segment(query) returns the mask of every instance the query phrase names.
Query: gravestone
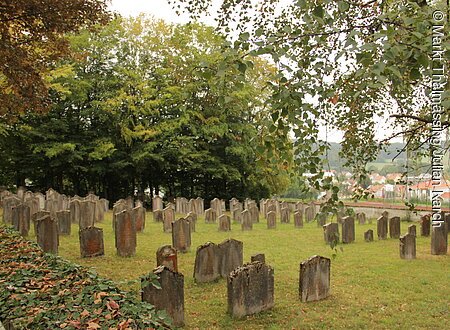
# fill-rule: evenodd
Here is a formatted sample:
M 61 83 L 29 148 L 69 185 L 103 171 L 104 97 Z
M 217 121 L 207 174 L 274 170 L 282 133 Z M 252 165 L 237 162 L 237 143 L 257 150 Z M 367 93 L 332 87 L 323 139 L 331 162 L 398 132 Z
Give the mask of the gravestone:
M 294 226 L 297 228 L 302 228 L 303 226 L 303 216 L 301 211 L 296 211 L 294 214 Z
M 50 212 L 45 210 L 42 210 L 32 215 L 31 216 L 31 220 L 33 223 L 34 229 L 34 233 L 37 237 L 37 220 L 46 216 L 50 216 Z
M 15 230 L 19 232 L 23 237 L 28 236 L 28 235 L 30 228 L 30 220 L 31 218 L 30 207 L 24 204 L 20 204 L 12 207 L 12 224 Z
M 204 200 L 202 198 L 198 197 L 195 199 L 196 211 L 195 213 L 198 215 L 203 215 L 204 213 Z
M 305 208 L 305 221 L 308 223 L 314 220 L 315 213 L 312 207 L 310 206 L 309 206 Z
M 169 316 L 173 319 L 173 325 L 177 327 L 181 327 L 185 325 L 184 316 L 184 276 L 180 273 L 174 271 L 164 266 L 160 266 L 153 271 L 153 274 L 158 277 L 157 281 L 159 282 L 159 289 L 150 283 L 144 286 L 145 281 L 148 282 L 147 278 L 142 279 L 142 300 L 151 304 L 154 305 L 157 310 L 165 310 Z
M 316 255 L 304 261 L 300 264 L 299 287 L 299 295 L 302 302 L 307 302 L 321 300 L 327 298 L 330 293 L 330 269 L 331 263 L 330 259 Z
M 172 223 L 172 246 L 178 251 L 183 253 L 188 252 L 191 245 L 191 234 L 189 221 L 183 218 L 180 218 Z
M 377 235 L 379 240 L 383 240 L 387 239 L 387 231 L 388 225 L 387 218 L 382 216 L 377 219 Z
M 130 257 L 135 255 L 137 242 L 136 224 L 129 210 L 125 210 L 116 214 L 115 229 L 115 246 L 117 251 L 117 255 L 121 257 Z
M 54 219 L 56 218 L 56 211 L 60 210 L 60 208 L 58 206 L 59 203 L 57 199 L 47 199 L 45 205 L 45 209 L 49 211 L 50 212 L 50 216 Z
M 175 211 L 169 206 L 163 210 L 163 231 L 169 233 L 172 231 L 172 222 L 175 221 Z
M 145 217 L 146 211 L 144 207 L 142 206 L 138 206 L 132 209 L 132 215 L 136 224 L 136 231 L 139 232 L 143 232 L 145 227 Z
M 275 229 L 276 227 L 276 212 L 274 211 L 270 211 L 267 215 L 267 228 L 270 229 Z
M 71 222 L 79 224 L 80 222 L 80 203 L 81 203 L 78 199 L 74 199 L 69 202 L 69 206 Z
M 250 216 L 253 223 L 258 223 L 259 221 L 259 211 L 255 203 L 252 203 L 249 208 Z
M 318 227 L 322 227 L 326 224 L 327 218 L 327 214 L 325 213 L 319 213 L 317 217 L 317 225 Z
M 70 235 L 71 233 L 71 224 L 70 211 L 64 210 L 62 211 L 57 211 L 56 213 L 56 217 L 59 229 L 59 234 L 62 235 Z
M 400 236 L 400 217 L 393 217 L 389 219 L 389 230 L 390 238 L 399 238 Z
M 197 248 L 194 269 L 194 278 L 197 283 L 202 283 L 209 282 L 217 280 L 220 276 L 219 267 L 220 261 L 218 257 L 218 246 L 212 242 L 208 242 L 202 245 Z
M 277 213 L 277 209 L 276 205 L 271 202 L 273 201 L 269 201 L 272 203 L 268 205 L 266 209 L 266 219 L 267 217 L 269 212 L 273 212 Z
M 219 269 L 219 273 L 221 277 L 226 278 L 230 273 L 232 271 L 243 264 L 243 242 L 233 239 L 227 239 L 218 245 L 218 252 L 219 264 L 218 262 Z
M 430 236 L 431 220 L 429 215 L 424 215 L 423 217 L 422 215 L 420 222 L 421 236 L 425 236 L 426 237 Z
M 281 211 L 281 223 L 290 223 L 290 211 L 288 207 L 282 207 L 280 213 Z
M 27 205 L 30 209 L 30 215 L 37 213 L 40 209 L 40 204 L 39 199 L 33 196 L 30 198 L 26 198 L 24 204 Z
M 152 212 L 153 216 L 154 222 L 163 222 L 163 211 L 159 209 L 157 210 L 155 210 Z
M 254 229 L 253 228 L 253 223 L 250 217 L 250 214 L 248 210 L 243 210 L 245 211 L 241 212 L 241 220 L 242 218 L 241 227 L 243 231 Z
M 371 229 L 367 230 L 364 234 L 364 240 L 367 242 L 372 242 L 374 238 L 373 237 L 373 231 L 374 230 Z
M 185 218 L 186 219 L 188 220 L 190 225 L 191 233 L 196 231 L 197 214 L 191 211 L 192 212 L 189 212 Z
M 241 218 L 241 214 L 243 210 L 243 208 L 242 203 L 240 203 L 238 202 L 235 206 L 235 207 L 232 213 L 233 221 L 240 223 L 241 223 L 242 219 Z
M 80 215 L 79 228 L 82 229 L 94 226 L 95 220 L 96 203 L 92 201 L 84 201 L 80 203 Z
M 95 227 L 87 227 L 89 228 L 79 229 L 80 253 L 82 258 L 91 257 L 104 256 L 104 248 L 103 229 Z
M 350 243 L 354 242 L 355 238 L 355 229 L 354 218 L 349 216 L 345 216 L 347 217 L 342 218 L 342 243 Z
M 98 222 L 102 222 L 104 219 L 104 212 L 105 214 L 104 206 L 104 202 L 100 200 L 96 200 L 94 201 L 96 206 L 95 215 L 95 221 Z
M 164 208 L 163 206 L 163 202 L 161 197 L 159 196 L 154 196 L 152 200 L 152 211 L 158 210 L 162 210 Z
M 59 239 L 58 230 L 58 225 L 55 219 L 52 219 L 50 215 L 47 215 L 43 217 L 36 220 L 37 236 L 37 242 L 44 252 L 55 254 L 58 254 Z
M 156 253 L 157 266 L 164 266 L 176 272 L 178 272 L 177 260 L 177 250 L 170 245 L 164 245 L 160 247 L 159 247 Z
M 223 214 L 219 217 L 219 223 L 218 230 L 221 231 L 231 231 L 231 223 L 229 215 Z
M 205 223 L 215 223 L 217 220 L 217 213 L 215 209 L 210 208 L 206 210 L 205 211 Z
M 401 259 L 408 259 L 406 260 L 415 259 L 416 257 L 416 236 L 408 233 L 404 235 L 400 236 L 399 240 L 400 256 Z
M 366 217 L 365 213 L 361 212 L 362 213 L 357 213 L 356 215 L 358 222 L 360 225 L 364 225 L 366 222 Z
M 337 223 L 330 223 L 323 225 L 324 237 L 325 243 L 334 246 L 339 242 L 339 227 Z
M 217 217 L 221 215 L 222 215 L 223 211 L 222 206 L 222 202 L 220 199 L 216 198 L 214 198 L 210 203 L 210 209 L 212 209 L 215 211 L 215 215 L 214 222 L 216 222 Z M 205 216 L 206 218 L 206 215 Z
M 274 305 L 274 273 L 273 268 L 261 262 L 253 262 L 240 267 L 231 272 L 227 279 L 228 311 L 231 316 L 235 318 L 240 318 L 263 311 L 272 309 Z
M 265 263 L 265 254 L 261 253 L 257 253 L 259 254 L 252 255 L 251 258 L 251 262 L 258 262 Z
M 410 234 L 416 236 L 416 226 L 414 225 L 409 225 L 408 228 L 408 234 Z
M 16 196 L 12 195 L 4 198 L 2 204 L 3 202 L 3 222 L 7 224 L 11 224 L 12 222 L 12 208 L 22 203 L 21 199 Z
M 103 204 L 103 208 L 104 212 L 107 212 L 109 209 L 109 201 L 107 199 L 103 198 L 100 199 L 100 200 Z
M 448 244 L 448 235 L 447 231 L 448 231 L 447 227 L 444 222 L 441 222 L 439 227 L 437 226 L 431 226 L 431 254 L 434 255 L 445 255 L 447 254 Z

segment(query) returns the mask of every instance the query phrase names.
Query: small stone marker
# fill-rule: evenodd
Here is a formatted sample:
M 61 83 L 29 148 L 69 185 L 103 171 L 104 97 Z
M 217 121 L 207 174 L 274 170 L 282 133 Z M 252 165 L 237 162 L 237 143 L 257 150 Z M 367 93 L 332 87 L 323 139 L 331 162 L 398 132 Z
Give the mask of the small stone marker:
M 172 222 L 175 221 L 175 212 L 172 207 L 168 206 L 163 211 L 163 231 L 169 233 L 171 232 L 172 228 Z
M 117 255 L 123 257 L 130 257 L 135 255 L 137 242 L 136 224 L 129 210 L 125 210 L 116 214 L 115 229 L 115 246 L 117 251 Z
M 299 295 L 302 302 L 307 302 L 321 300 L 326 298 L 329 296 L 330 288 L 330 269 L 331 263 L 330 259 L 316 255 L 300 263 L 299 288 Z
M 79 230 L 79 234 L 80 248 L 80 253 L 82 258 L 91 257 L 95 257 L 104 255 L 104 246 L 103 233 L 103 229 L 95 227 L 90 227 Z
M 219 225 L 218 230 L 221 231 L 231 231 L 231 221 L 229 216 L 225 214 L 222 214 L 219 218 Z
M 387 226 L 388 228 L 387 218 L 382 216 L 377 219 L 377 235 L 379 240 L 383 240 L 387 238 Z
M 265 263 L 265 254 L 261 253 L 257 253 L 259 254 L 252 255 L 251 258 L 251 262 L 257 262 L 255 261 Z
M 408 233 L 404 235 L 400 236 L 399 240 L 400 256 L 401 259 L 408 259 L 406 260 L 415 259 L 416 257 L 416 236 Z
M 62 235 L 70 235 L 71 233 L 71 224 L 70 211 L 64 210 L 62 211 L 57 211 L 56 213 L 56 217 L 58 224 L 59 230 L 59 234 Z
M 241 318 L 245 316 L 261 312 L 267 310 L 272 309 L 274 305 L 274 273 L 273 268 L 261 262 L 253 262 L 238 268 L 231 272 L 227 279 L 228 303 L 228 311 L 231 316 L 235 318 Z
M 152 211 L 153 217 L 154 222 L 163 222 L 163 211 L 159 209 Z
M 164 245 L 157 249 L 156 255 L 157 265 L 158 266 L 165 266 L 171 270 L 178 272 L 177 259 L 177 250 L 170 245 Z
M 191 245 L 191 234 L 189 221 L 184 218 L 180 218 L 172 223 L 172 246 L 178 251 L 183 253 L 188 252 Z
M 20 204 L 16 206 L 13 206 L 11 209 L 12 219 L 12 223 L 15 230 L 19 232 L 23 237 L 28 236 L 28 235 L 30 228 L 31 220 L 30 222 L 31 216 L 30 207 L 24 204 Z
M 276 212 L 274 211 L 269 211 L 267 215 L 267 228 L 270 229 L 275 229 L 276 227 Z
M 364 240 L 367 242 L 372 242 L 374 238 L 373 237 L 373 231 L 374 230 L 371 229 L 367 230 L 364 234 Z
M 254 229 L 253 228 L 253 223 L 251 219 L 250 214 L 248 210 L 243 210 L 245 211 L 241 212 L 241 227 L 243 231 L 250 230 Z
M 422 216 L 420 222 L 421 232 L 421 236 L 425 236 L 426 237 L 430 236 L 431 220 L 429 215 L 424 215 L 426 216 Z
M 174 271 L 164 266 L 160 266 L 153 271 L 154 275 L 158 276 L 158 280 L 160 289 L 157 288 L 150 283 L 145 286 L 145 281 L 149 282 L 146 278 L 142 280 L 142 300 L 154 305 L 157 310 L 165 310 L 169 316 L 173 319 L 174 326 L 179 327 L 184 326 L 184 276 L 180 273 Z
M 218 253 L 218 246 L 212 242 L 208 242 L 202 245 L 197 248 L 196 255 L 194 270 L 194 278 L 197 283 L 201 283 L 210 282 L 217 280 L 220 276 L 219 269 L 219 258 L 217 257 Z
M 233 239 L 227 239 L 218 245 L 218 253 L 217 257 L 219 258 L 219 273 L 222 278 L 226 278 L 232 271 L 243 264 L 243 242 Z
M 354 242 L 355 238 L 355 229 L 354 218 L 349 216 L 347 216 L 342 218 L 342 243 L 350 243 Z
M 416 225 L 409 225 L 408 228 L 408 234 L 410 234 L 416 236 L 417 236 L 416 233 Z
M 290 211 L 288 207 L 283 207 L 285 208 L 281 208 L 281 223 L 290 223 Z
M 448 235 L 447 231 L 448 231 L 447 227 L 444 222 L 441 222 L 441 223 L 440 227 L 434 226 L 431 227 L 431 254 L 434 255 L 445 255 L 447 254 L 448 244 Z
M 55 219 L 53 219 L 48 215 L 36 220 L 37 226 L 37 242 L 44 252 L 58 254 L 59 238 L 58 229 L 58 225 Z
M 400 236 L 400 217 L 393 217 L 389 219 L 389 230 L 390 238 L 399 238 Z
M 339 241 L 339 225 L 336 223 L 329 223 L 324 225 L 323 224 L 324 235 L 324 239 L 326 244 L 335 246 Z
M 205 223 L 215 223 L 217 220 L 217 213 L 215 209 L 210 208 L 206 210 L 205 211 Z
M 297 228 L 302 228 L 303 226 L 303 216 L 301 211 L 296 211 L 294 214 L 294 226 Z

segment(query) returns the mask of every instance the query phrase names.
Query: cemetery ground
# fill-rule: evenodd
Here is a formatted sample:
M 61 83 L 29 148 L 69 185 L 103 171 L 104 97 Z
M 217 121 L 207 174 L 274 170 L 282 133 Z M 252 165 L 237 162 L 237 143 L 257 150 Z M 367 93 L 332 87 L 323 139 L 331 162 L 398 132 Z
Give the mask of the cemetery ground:
M 205 224 L 202 215 L 197 219 L 196 232 L 192 233 L 192 247 L 187 254 L 178 253 L 178 269 L 185 277 L 185 329 L 355 329 L 359 328 L 378 329 L 438 329 L 450 324 L 450 259 L 448 255 L 435 256 L 430 254 L 430 237 L 417 236 L 417 260 L 402 260 L 399 256 L 399 239 L 389 239 L 383 241 L 365 242 L 362 234 L 369 229 L 376 231 L 376 221 L 363 225 L 355 224 L 356 240 L 353 244 L 339 245 L 337 255 L 331 264 L 331 296 L 322 301 L 302 303 L 298 295 L 299 263 L 316 254 L 331 258 L 335 251 L 325 244 L 322 228 L 318 228 L 316 222 L 305 223 L 303 228 L 295 228 L 291 214 L 291 224 L 281 224 L 277 218 L 277 229 L 267 229 L 266 220 L 261 217 L 259 223 L 254 224 L 252 231 L 241 231 L 240 224 L 232 223 L 232 232 L 218 232 L 218 224 Z M 196 284 L 193 278 L 196 247 L 209 241 L 219 243 L 228 238 L 233 238 L 244 242 L 244 263 L 249 261 L 252 254 L 265 253 L 266 263 L 274 268 L 275 278 L 275 306 L 272 310 L 237 320 L 227 314 L 227 298 L 226 279 L 221 279 L 214 283 Z M 111 279 L 124 289 L 133 291 L 139 298 L 140 292 L 139 276 L 149 273 L 156 265 L 156 250 L 162 245 L 171 243 L 171 233 L 163 233 L 162 223 L 153 222 L 152 212 L 147 212 L 145 231 L 138 233 L 136 255 L 130 258 L 123 258 L 116 256 L 112 226 L 112 213 L 108 211 L 103 222 L 95 225 L 104 230 L 105 256 L 93 258 L 80 258 L 77 225 L 72 224 L 72 235 L 60 237 L 59 255 L 73 262 L 93 269 L 101 276 Z M 401 234 L 407 233 L 408 222 L 401 222 Z M 35 240 L 32 228 L 29 238 Z

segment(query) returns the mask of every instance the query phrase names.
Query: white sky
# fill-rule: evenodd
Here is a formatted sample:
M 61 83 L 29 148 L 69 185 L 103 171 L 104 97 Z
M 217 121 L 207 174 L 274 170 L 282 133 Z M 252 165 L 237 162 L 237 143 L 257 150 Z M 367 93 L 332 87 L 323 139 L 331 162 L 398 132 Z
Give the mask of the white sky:
M 123 16 L 136 16 L 142 13 L 153 15 L 156 18 L 162 19 L 168 22 L 177 23 L 186 23 L 190 20 L 187 15 L 177 16 L 175 12 L 166 0 L 111 0 L 110 9 L 119 13 Z M 326 133 L 325 127 L 321 127 L 319 135 L 319 138 L 324 140 L 326 139 L 330 142 L 338 142 L 342 141 L 343 133 L 335 130 L 329 130 L 327 136 Z M 380 120 L 376 125 L 377 138 L 384 138 L 387 133 L 392 133 L 392 130 L 388 128 L 388 126 L 385 120 Z M 201 19 L 205 24 L 214 25 L 214 19 L 210 17 Z M 396 139 L 395 142 L 401 142 L 401 139 Z

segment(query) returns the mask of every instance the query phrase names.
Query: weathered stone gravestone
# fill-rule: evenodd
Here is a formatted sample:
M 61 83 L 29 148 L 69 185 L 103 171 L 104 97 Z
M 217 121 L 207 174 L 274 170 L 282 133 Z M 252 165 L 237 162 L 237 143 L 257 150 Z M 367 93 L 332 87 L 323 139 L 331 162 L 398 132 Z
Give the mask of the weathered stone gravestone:
M 277 208 L 275 204 L 274 205 L 273 201 L 269 201 L 270 204 L 266 207 L 266 215 L 265 215 L 267 219 L 267 217 L 269 212 L 273 212 L 277 213 Z
M 431 221 L 429 214 L 424 216 L 422 216 L 420 221 L 421 235 L 422 236 L 428 237 L 430 235 Z
M 387 238 L 387 233 L 388 225 L 387 218 L 382 216 L 377 219 L 377 235 L 379 240 L 383 240 Z
M 129 210 L 125 210 L 116 214 L 115 229 L 115 246 L 117 251 L 117 255 L 123 257 L 130 257 L 135 255 L 137 242 L 136 224 Z
M 40 209 L 40 204 L 39 199 L 35 197 L 30 197 L 32 198 L 26 198 L 24 202 L 24 204 L 28 206 L 30 209 L 30 215 L 37 213 Z
M 325 213 L 319 213 L 317 217 L 317 225 L 318 227 L 322 227 L 326 224 L 327 218 L 327 214 Z
M 216 220 L 218 216 L 222 215 L 223 211 L 222 205 L 222 201 L 220 199 L 216 198 L 214 198 L 210 203 L 210 208 L 214 210 L 215 212 Z M 216 221 L 215 219 L 214 222 Z
M 180 218 L 172 223 L 172 246 L 180 252 L 184 253 L 188 251 L 191 245 L 191 234 L 189 221 L 183 218 Z
M 153 216 L 154 222 L 163 222 L 163 211 L 158 209 L 159 210 L 155 210 L 152 212 Z
M 357 213 L 356 216 L 357 219 L 359 224 L 362 225 L 364 225 L 366 222 L 366 217 L 365 213 L 361 212 L 362 213 Z
M 34 228 L 34 233 L 37 237 L 37 220 L 46 216 L 50 216 L 50 212 L 45 210 L 42 210 L 32 215 L 31 216 L 31 221 L 33 222 Z
M 251 256 L 251 260 L 252 264 L 254 262 L 258 262 L 265 263 L 265 254 L 261 253 L 256 254 Z
M 227 279 L 228 311 L 231 316 L 235 318 L 240 318 L 263 311 L 272 309 L 274 305 L 274 273 L 273 268 L 261 262 L 254 262 L 242 266 L 231 272 Z
M 414 225 L 409 225 L 408 228 L 408 234 L 410 234 L 416 236 L 417 236 L 416 233 L 416 226 Z
M 136 231 L 139 232 L 143 232 L 145 227 L 145 217 L 146 211 L 144 207 L 142 206 L 138 206 L 132 209 L 132 215 L 136 224 Z
M 22 203 L 21 199 L 16 196 L 12 195 L 4 198 L 2 204 L 3 202 L 3 222 L 7 224 L 11 224 L 12 222 L 12 208 Z
M 364 234 L 364 240 L 367 242 L 372 242 L 374 238 L 373 237 L 373 231 L 374 230 L 371 229 L 367 230 Z
M 170 245 L 164 245 L 157 249 L 156 255 L 157 265 L 158 266 L 164 266 L 176 272 L 178 272 L 177 258 L 177 250 Z
M 241 203 L 237 203 L 233 212 L 232 213 L 233 221 L 240 223 L 242 222 L 241 214 L 243 210 L 243 208 Z
M 100 200 L 103 204 L 103 211 L 106 212 L 109 210 L 109 201 L 107 199 L 103 198 L 100 199 Z
M 226 278 L 232 271 L 243 264 L 243 242 L 233 239 L 228 239 L 219 244 L 218 243 L 218 247 L 219 269 L 219 273 L 222 278 Z
M 253 223 L 258 223 L 259 221 L 259 211 L 255 203 L 252 203 L 249 208 L 250 216 Z
M 336 223 L 329 223 L 324 225 L 323 226 L 325 243 L 334 246 L 339 242 L 339 225 Z
M 195 200 L 195 213 L 198 215 L 203 215 L 204 213 L 204 200 L 202 198 L 198 197 Z
M 231 231 L 231 221 L 229 216 L 225 214 L 222 214 L 219 218 L 219 223 L 218 230 L 221 231 Z
M 215 209 L 210 208 L 206 210 L 205 211 L 205 223 L 215 223 L 217 220 L 217 213 Z
M 408 259 L 408 260 L 417 258 L 416 257 L 416 236 L 408 233 L 404 235 L 400 236 L 399 241 L 400 254 L 400 258 L 404 259 Z
M 253 223 L 251 219 L 250 214 L 248 210 L 243 210 L 245 211 L 241 212 L 241 227 L 243 231 L 248 230 L 252 230 L 253 228 Z
M 48 199 L 47 201 L 46 199 L 45 209 L 49 211 L 50 212 L 50 216 L 54 219 L 56 218 L 56 211 L 60 210 L 60 208 L 58 206 L 59 203 L 57 199 Z
M 91 201 L 84 201 L 80 203 L 80 215 L 79 228 L 82 229 L 94 226 L 95 220 L 96 203 Z
M 164 208 L 163 206 L 163 202 L 161 197 L 159 196 L 154 196 L 152 200 L 152 211 L 158 210 L 162 210 Z
M 76 199 L 70 201 L 69 206 L 71 222 L 74 223 L 80 223 L 80 200 Z
M 355 238 L 355 229 L 354 218 L 349 216 L 342 218 L 342 243 L 350 243 L 354 242 Z
M 172 231 L 172 222 L 175 221 L 175 211 L 169 206 L 163 210 L 163 231 L 169 233 Z
M 301 211 L 296 211 L 294 214 L 294 226 L 297 228 L 302 228 L 303 226 L 303 216 Z
M 28 236 L 28 235 L 30 228 L 30 220 L 31 218 L 30 207 L 24 204 L 20 204 L 12 207 L 12 222 L 14 229 L 20 233 L 20 235 L 24 236 Z
M 300 264 L 299 287 L 299 295 L 302 302 L 316 301 L 324 299 L 328 297 L 330 293 L 330 269 L 331 263 L 330 259 L 316 255 L 304 261 Z
M 312 207 L 311 208 L 310 206 L 305 208 L 305 221 L 309 223 L 310 222 L 314 220 L 315 214 L 315 213 Z
M 196 231 L 197 214 L 193 212 L 189 212 L 185 218 L 186 219 L 188 220 L 190 225 L 191 233 Z
M 148 302 L 153 305 L 154 305 L 157 310 L 165 310 L 169 316 L 173 319 L 174 326 L 179 327 L 184 326 L 184 276 L 180 273 L 174 271 L 164 266 L 160 266 L 153 271 L 153 276 L 157 275 L 160 288 L 156 288 L 152 283 L 149 283 L 149 279 L 142 279 L 142 301 Z
M 62 211 L 57 211 L 56 213 L 56 217 L 59 229 L 59 234 L 62 235 L 70 235 L 71 233 L 71 224 L 70 211 L 64 210 Z
M 276 227 L 276 212 L 274 211 L 270 211 L 267 215 L 267 228 L 270 229 L 275 229 Z
M 389 219 L 389 230 L 390 238 L 399 238 L 400 236 L 400 217 L 393 217 Z
M 434 255 L 445 255 L 447 254 L 448 244 L 448 229 L 444 222 L 443 223 L 442 221 L 440 226 L 432 226 L 431 229 L 431 254 Z
M 197 248 L 195 261 L 194 272 L 194 278 L 197 283 L 201 283 L 210 282 L 217 280 L 220 276 L 219 269 L 220 259 L 216 256 L 219 254 L 217 245 L 211 242 L 206 242 L 208 243 L 202 245 Z
M 99 200 L 96 200 L 94 201 L 96 206 L 95 215 L 95 221 L 98 222 L 102 222 L 104 219 L 105 210 L 104 209 L 104 205 L 103 201 Z
M 89 257 L 95 257 L 104 255 L 104 248 L 103 229 L 95 227 L 90 227 L 88 228 L 80 229 L 79 233 L 80 249 L 80 253 L 82 258 Z
M 290 223 L 290 211 L 288 207 L 282 207 L 280 213 L 281 211 L 281 223 Z
M 36 224 L 37 232 L 37 242 L 44 252 L 56 254 L 58 253 L 59 239 L 58 230 L 58 226 L 56 220 L 52 219 L 50 215 L 48 215 L 43 217 L 36 220 L 37 226 Z

